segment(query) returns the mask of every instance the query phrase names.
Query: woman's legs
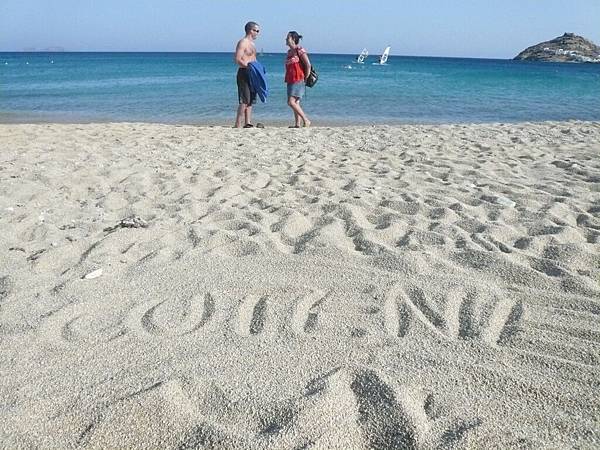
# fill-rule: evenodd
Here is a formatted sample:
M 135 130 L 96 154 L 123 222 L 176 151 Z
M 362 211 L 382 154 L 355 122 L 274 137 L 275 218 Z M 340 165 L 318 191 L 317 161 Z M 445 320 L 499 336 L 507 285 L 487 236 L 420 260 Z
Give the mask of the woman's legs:
M 300 100 L 298 97 L 290 96 L 288 99 L 288 104 L 294 113 L 295 125 L 300 126 L 300 120 L 301 118 L 305 127 L 309 127 L 311 123 L 305 114 L 300 105 Z

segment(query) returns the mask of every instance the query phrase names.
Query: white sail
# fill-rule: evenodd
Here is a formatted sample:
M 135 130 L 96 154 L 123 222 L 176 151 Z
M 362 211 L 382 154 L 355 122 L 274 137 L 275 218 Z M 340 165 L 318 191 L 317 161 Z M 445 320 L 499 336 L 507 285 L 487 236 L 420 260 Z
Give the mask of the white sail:
M 368 51 L 365 47 L 357 58 L 357 63 L 364 63 L 364 61 L 368 56 Z
M 388 47 L 386 47 L 382 55 L 381 55 L 379 63 L 381 64 L 385 64 L 387 62 L 391 48 L 389 45 Z

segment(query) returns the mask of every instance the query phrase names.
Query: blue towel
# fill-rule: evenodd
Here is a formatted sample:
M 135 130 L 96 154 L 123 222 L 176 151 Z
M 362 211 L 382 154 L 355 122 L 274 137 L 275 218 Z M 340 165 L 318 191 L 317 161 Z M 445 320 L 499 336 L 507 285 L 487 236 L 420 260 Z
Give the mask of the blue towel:
M 268 85 L 266 77 L 266 69 L 259 61 L 254 61 L 248 64 L 248 72 L 249 78 L 250 90 L 258 95 L 262 103 L 265 103 L 266 99 L 268 95 Z

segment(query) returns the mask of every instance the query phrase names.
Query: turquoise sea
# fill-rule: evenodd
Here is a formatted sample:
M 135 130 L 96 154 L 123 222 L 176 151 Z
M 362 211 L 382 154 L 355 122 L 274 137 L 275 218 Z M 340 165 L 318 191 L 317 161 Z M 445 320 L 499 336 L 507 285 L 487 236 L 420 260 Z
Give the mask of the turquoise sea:
M 319 83 L 309 91 L 303 106 L 315 124 L 385 124 L 408 123 L 508 122 L 576 119 L 581 120 L 600 120 L 600 65 L 520 62 L 505 60 L 391 56 L 385 66 L 372 65 L 376 58 L 369 58 L 363 66 L 354 62 L 355 55 L 313 54 L 311 58 L 320 75 Z M 232 124 L 237 102 L 235 71 L 231 53 L 0 53 L 0 122 L 56 121 L 77 122 L 100 121 L 136 121 L 203 124 Z M 266 66 L 270 85 L 270 96 L 267 103 L 255 106 L 255 120 L 267 123 L 287 123 L 292 117 L 285 98 L 283 54 L 263 54 L 259 59 Z

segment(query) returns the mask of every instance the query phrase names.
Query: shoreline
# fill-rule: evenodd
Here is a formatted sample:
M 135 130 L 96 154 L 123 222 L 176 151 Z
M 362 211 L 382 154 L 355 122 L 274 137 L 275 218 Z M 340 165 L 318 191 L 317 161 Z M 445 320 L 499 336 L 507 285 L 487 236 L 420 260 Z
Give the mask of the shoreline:
M 328 127 L 339 128 L 359 128 L 388 127 L 419 126 L 502 126 L 536 124 L 600 124 L 600 120 L 588 120 L 574 119 L 558 120 L 504 121 L 472 121 L 468 122 L 452 121 L 429 121 L 365 122 L 351 122 L 331 120 L 321 121 L 317 118 L 312 121 L 317 123 L 309 128 L 324 128 Z M 59 119 L 55 118 L 49 119 L 36 119 L 29 116 L 16 118 L 12 120 L 7 120 L 3 113 L 0 113 L 0 126 L 21 125 L 148 125 L 171 126 L 177 127 L 186 126 L 200 128 L 232 128 L 235 117 L 230 120 L 201 121 L 197 122 L 192 121 L 170 122 L 133 120 L 129 121 L 108 119 L 104 120 L 95 119 L 85 120 Z M 286 128 L 293 120 L 267 120 L 259 117 L 252 123 L 263 123 L 266 128 Z

